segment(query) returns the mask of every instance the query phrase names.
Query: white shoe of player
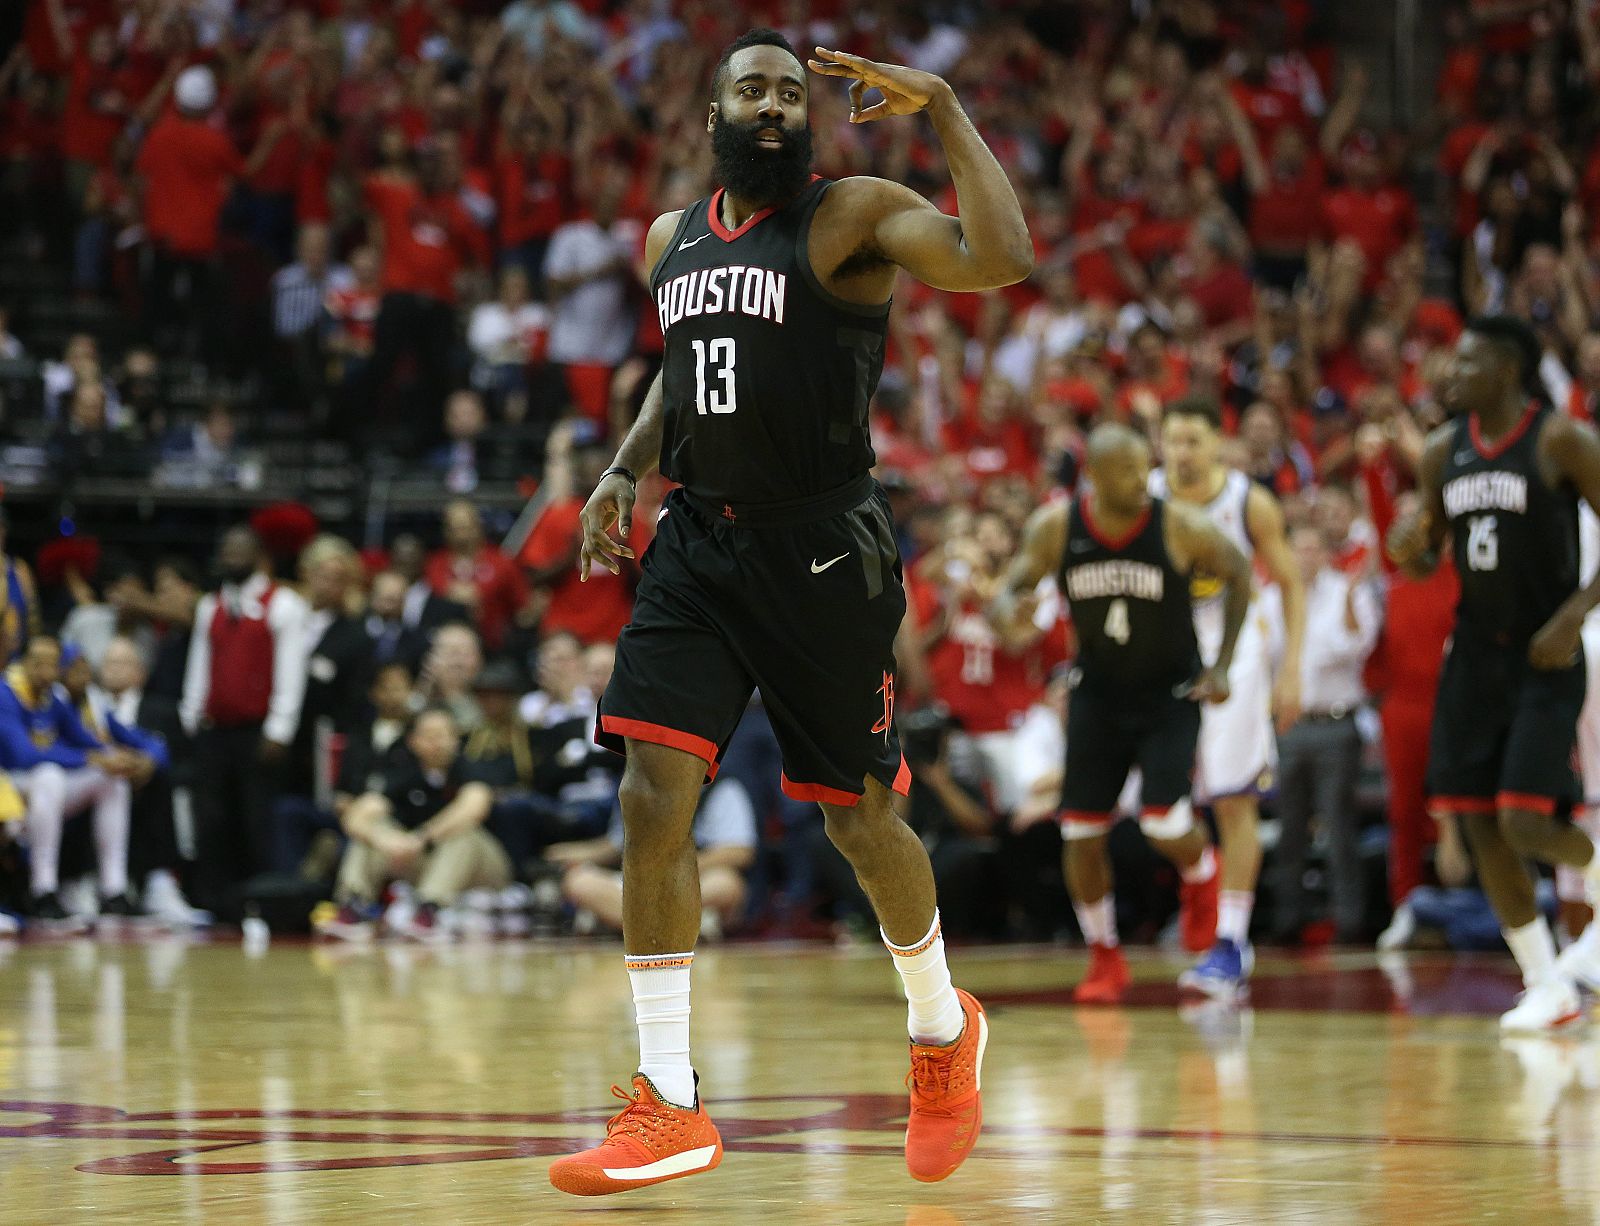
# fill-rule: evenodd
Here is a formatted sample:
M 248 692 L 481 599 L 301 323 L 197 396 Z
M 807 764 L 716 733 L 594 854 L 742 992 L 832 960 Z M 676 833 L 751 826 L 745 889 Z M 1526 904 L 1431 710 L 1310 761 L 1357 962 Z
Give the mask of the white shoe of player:
M 1577 1022 L 1582 1018 L 1581 1002 L 1577 990 L 1570 980 L 1556 975 L 1528 988 L 1522 995 L 1517 1005 L 1503 1015 L 1500 1020 L 1500 1029 L 1505 1032 L 1546 1033 L 1557 1030 Z
M 1569 945 L 1556 959 L 1556 972 L 1559 977 L 1595 992 L 1600 992 L 1600 916 L 1590 921 L 1578 938 Z

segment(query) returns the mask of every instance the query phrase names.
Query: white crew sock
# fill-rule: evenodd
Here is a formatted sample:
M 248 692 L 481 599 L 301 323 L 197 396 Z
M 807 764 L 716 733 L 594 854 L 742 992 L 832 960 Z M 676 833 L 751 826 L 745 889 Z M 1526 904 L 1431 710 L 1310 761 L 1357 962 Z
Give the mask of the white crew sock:
M 688 1109 L 696 1106 L 695 1076 L 689 1052 L 691 953 L 626 956 L 625 960 L 632 985 L 640 1047 L 639 1071 L 649 1078 L 660 1095 L 671 1104 Z
M 1254 899 L 1254 891 L 1237 891 L 1224 889 L 1220 892 L 1218 918 L 1216 933 L 1218 940 L 1228 940 L 1241 947 L 1247 944 Z
M 893 957 L 894 964 L 901 977 L 908 1004 L 908 1032 L 915 1043 L 926 1045 L 946 1045 L 960 1038 L 964 1025 L 964 1013 L 952 984 L 946 961 L 937 908 L 930 929 L 922 939 L 909 946 L 895 946 L 880 929 L 880 935 Z
M 1086 943 L 1091 946 L 1116 947 L 1119 943 L 1114 902 L 1114 893 L 1109 891 L 1098 900 L 1086 903 L 1074 901 L 1073 907 Z
M 1180 876 L 1186 884 L 1201 884 L 1211 880 L 1217 872 L 1217 863 L 1214 848 L 1208 845 L 1203 851 L 1201 856 L 1192 865 L 1180 869 Z
M 1502 933 L 1522 972 L 1525 986 L 1531 988 L 1551 978 L 1555 972 L 1556 951 L 1552 933 L 1544 917 L 1540 916 L 1516 929 L 1502 929 Z

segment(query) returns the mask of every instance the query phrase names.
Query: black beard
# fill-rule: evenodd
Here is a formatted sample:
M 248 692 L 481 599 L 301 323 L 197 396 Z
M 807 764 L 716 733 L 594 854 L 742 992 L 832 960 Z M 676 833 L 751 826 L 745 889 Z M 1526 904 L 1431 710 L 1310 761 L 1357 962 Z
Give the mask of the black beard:
M 719 117 L 711 132 L 715 178 L 731 193 L 742 201 L 761 208 L 784 204 L 799 194 L 809 181 L 813 153 L 810 127 L 790 128 L 759 120 L 741 124 Z M 783 141 L 781 149 L 773 150 L 761 147 L 756 133 L 768 128 L 780 131 Z

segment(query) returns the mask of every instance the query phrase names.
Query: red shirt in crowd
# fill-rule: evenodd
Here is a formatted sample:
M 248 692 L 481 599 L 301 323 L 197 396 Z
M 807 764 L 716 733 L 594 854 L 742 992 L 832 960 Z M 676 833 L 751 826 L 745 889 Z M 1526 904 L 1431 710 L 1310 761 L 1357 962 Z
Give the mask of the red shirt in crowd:
M 1307 159 L 1297 176 L 1281 177 L 1274 171 L 1265 190 L 1253 196 L 1249 206 L 1249 235 L 1253 246 L 1270 253 L 1303 252 L 1320 229 L 1318 213 L 1312 202 L 1320 201 L 1326 188 L 1326 175 L 1320 158 L 1313 155 Z
M 424 574 L 426 582 L 438 594 L 448 596 L 452 588 L 465 584 L 471 584 L 477 591 L 476 623 L 486 649 L 492 652 L 502 648 L 514 617 L 523 609 L 529 598 L 528 584 L 521 568 L 496 547 L 485 543 L 473 559 L 460 558 L 449 550 L 439 550 L 430 556 Z
M 107 164 L 126 121 L 124 109 L 131 101 L 123 92 L 124 86 L 114 65 L 96 63 L 81 50 L 73 58 L 62 118 L 62 152 L 66 158 L 98 166 Z
M 1346 184 L 1327 195 L 1322 201 L 1322 225 L 1324 236 L 1331 242 L 1346 239 L 1354 240 L 1366 255 L 1367 265 L 1363 286 L 1364 292 L 1371 292 L 1384 277 L 1388 260 L 1402 248 L 1416 230 L 1416 209 L 1410 193 L 1397 186 L 1385 185 L 1370 191 Z
M 948 629 L 927 654 L 934 695 L 947 706 L 967 733 L 978 734 L 1011 729 L 1042 695 L 1052 667 L 1067 658 L 1066 625 L 1059 617 L 1048 633 L 1016 654 L 1003 648 L 982 607 L 974 602 L 951 609 Z M 908 594 L 919 626 L 927 626 L 938 615 L 944 596 L 935 586 L 913 580 L 908 583 Z
M 376 173 L 367 178 L 364 189 L 368 205 L 383 225 L 383 261 L 382 280 L 384 291 L 418 294 L 452 304 L 456 301 L 455 279 L 464 266 L 488 264 L 487 238 L 452 195 L 425 196 L 418 185 L 406 179 Z
M 633 590 L 626 568 L 622 575 L 613 575 L 607 567 L 595 564 L 587 581 L 581 581 L 576 563 L 581 536 L 579 518 L 585 499 L 572 497 L 553 504 L 545 510 L 521 550 L 518 561 L 530 568 L 544 569 L 564 561 L 568 563 L 561 576 L 549 585 L 550 601 L 540 626 L 543 634 L 568 631 L 585 644 L 614 641 L 632 614 Z
M 243 173 L 243 160 L 225 132 L 207 122 L 169 111 L 155 123 L 139 152 L 135 166 L 145 180 L 145 224 L 151 239 L 179 256 L 202 257 L 213 255 L 217 250 L 219 217 L 234 180 Z
M 1285 126 L 1309 127 L 1301 100 L 1292 92 L 1267 83 L 1253 85 L 1235 78 L 1229 85 L 1229 91 L 1255 130 L 1262 147 L 1270 147 L 1279 129 Z
M 548 239 L 567 216 L 566 204 L 571 174 L 570 159 L 558 152 L 541 155 L 532 166 L 524 156 L 516 155 L 501 157 L 496 168 L 501 245 L 508 248 L 536 239 Z
M 377 292 L 359 285 L 351 285 L 344 288 L 336 288 L 329 291 L 324 304 L 336 332 L 356 353 L 367 354 L 372 351 L 375 337 L 375 323 L 380 307 L 380 297 Z

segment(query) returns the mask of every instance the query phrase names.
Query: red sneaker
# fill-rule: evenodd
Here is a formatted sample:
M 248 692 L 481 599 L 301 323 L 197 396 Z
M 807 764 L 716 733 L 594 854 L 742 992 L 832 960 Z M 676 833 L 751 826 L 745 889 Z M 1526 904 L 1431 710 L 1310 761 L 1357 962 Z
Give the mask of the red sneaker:
M 1221 865 L 1219 857 L 1208 881 L 1193 884 L 1180 880 L 1180 931 L 1183 948 L 1190 953 L 1202 953 L 1208 951 L 1215 942 L 1221 879 Z
M 973 1147 L 981 1130 L 981 1068 L 988 1039 L 988 1020 L 979 1002 L 967 992 L 956 989 L 965 1017 L 964 1031 L 954 1042 L 940 1046 L 910 1044 L 912 1067 L 906 1082 L 910 1090 L 910 1112 L 906 1136 L 906 1159 L 909 1173 L 922 1183 L 944 1180 L 958 1168 Z
M 601 1146 L 557 1159 L 549 1169 L 549 1180 L 557 1189 L 574 1195 L 597 1196 L 635 1189 L 715 1169 L 724 1155 L 720 1135 L 699 1100 L 692 1111 L 663 1101 L 646 1075 L 635 1073 L 632 1096 L 613 1085 L 612 1094 L 629 1105 L 608 1121 L 606 1140 Z
M 1077 1004 L 1119 1004 L 1132 979 L 1120 946 L 1090 945 L 1091 957 L 1088 972 L 1074 990 L 1073 999 Z

